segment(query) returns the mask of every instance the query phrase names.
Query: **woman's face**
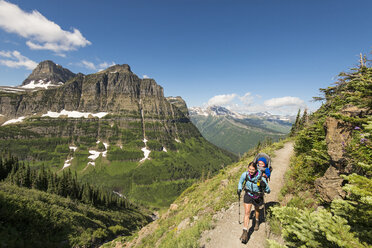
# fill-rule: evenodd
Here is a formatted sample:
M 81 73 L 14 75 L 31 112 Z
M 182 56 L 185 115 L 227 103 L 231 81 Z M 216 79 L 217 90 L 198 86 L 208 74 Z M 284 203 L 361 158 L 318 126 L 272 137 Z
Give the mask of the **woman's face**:
M 251 166 L 249 166 L 248 169 L 249 174 L 253 176 L 256 172 L 256 171 L 255 167 Z

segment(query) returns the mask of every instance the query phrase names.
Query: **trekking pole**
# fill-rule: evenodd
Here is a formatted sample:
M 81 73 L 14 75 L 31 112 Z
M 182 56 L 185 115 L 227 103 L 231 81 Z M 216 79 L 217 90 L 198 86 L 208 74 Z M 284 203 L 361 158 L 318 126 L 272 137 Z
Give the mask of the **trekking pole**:
M 264 214 L 265 228 L 265 235 L 267 238 L 267 227 L 266 212 L 266 207 L 265 198 L 265 194 L 263 194 L 263 198 L 264 208 Z
M 240 219 L 240 194 L 238 194 L 239 210 L 239 218 L 238 223 L 241 224 Z

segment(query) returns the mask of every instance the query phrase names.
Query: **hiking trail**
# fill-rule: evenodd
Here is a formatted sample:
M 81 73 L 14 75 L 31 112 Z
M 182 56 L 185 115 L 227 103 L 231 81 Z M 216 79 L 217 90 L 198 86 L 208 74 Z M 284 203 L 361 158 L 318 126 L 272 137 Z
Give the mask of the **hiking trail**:
M 239 224 L 238 219 L 239 205 L 236 200 L 227 210 L 219 212 L 217 220 L 214 224 L 215 228 L 204 232 L 203 233 L 200 239 L 200 247 L 207 248 L 234 248 L 247 247 L 264 248 L 266 243 L 267 236 L 269 233 L 269 227 L 263 217 L 263 210 L 260 211 L 260 227 L 258 231 L 253 231 L 252 220 L 254 219 L 251 218 L 248 227 L 249 239 L 247 244 L 243 244 L 239 239 L 242 233 L 243 224 Z M 265 194 L 265 203 L 266 209 L 271 206 L 278 204 L 278 198 L 280 190 L 284 183 L 284 175 L 289 166 L 290 160 L 293 150 L 293 142 L 288 142 L 280 149 L 275 152 L 275 156 L 271 158 L 273 170 L 269 184 L 271 190 L 271 194 Z M 243 192 L 240 201 L 240 222 L 243 222 L 244 213 Z M 254 207 L 252 207 L 251 217 L 253 216 Z M 236 180 L 236 186 L 238 183 L 239 177 Z M 276 238 L 270 237 L 272 239 Z

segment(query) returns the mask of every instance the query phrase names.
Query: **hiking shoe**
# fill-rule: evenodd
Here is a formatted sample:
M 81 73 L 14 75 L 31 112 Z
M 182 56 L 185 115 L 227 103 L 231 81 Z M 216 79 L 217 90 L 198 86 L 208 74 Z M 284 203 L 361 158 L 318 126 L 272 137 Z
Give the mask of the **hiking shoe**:
M 260 230 L 259 229 L 259 220 L 256 219 L 254 229 L 256 231 Z
M 240 239 L 242 243 L 246 244 L 248 241 L 248 231 L 244 229 Z

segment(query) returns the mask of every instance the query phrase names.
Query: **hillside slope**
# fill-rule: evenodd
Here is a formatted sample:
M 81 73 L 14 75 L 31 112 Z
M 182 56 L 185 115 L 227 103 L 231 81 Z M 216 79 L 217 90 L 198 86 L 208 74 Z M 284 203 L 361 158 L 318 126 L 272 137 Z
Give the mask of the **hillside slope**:
M 107 208 L 100 208 L 94 207 L 89 204 L 85 204 L 63 197 L 33 189 L 28 189 L 19 187 L 2 182 L 0 182 L 0 247 L 94 247 L 118 235 L 128 235 L 140 227 L 148 223 L 150 219 L 143 215 L 138 209 L 132 208 L 115 210 Z
M 229 116 L 211 116 L 191 115 L 190 118 L 193 123 L 199 130 L 206 139 L 217 146 L 227 150 L 236 154 L 243 154 L 255 146 L 258 142 L 262 142 L 267 139 L 270 139 L 274 141 L 284 138 L 289 131 L 290 127 L 290 123 L 286 122 L 282 124 L 274 121 L 254 119 L 236 119 Z
M 285 137 L 288 134 L 292 124 L 292 116 L 284 116 L 272 115 L 266 112 L 265 113 L 249 114 L 241 114 L 220 106 L 210 106 L 206 108 L 196 107 L 190 108 L 190 118 L 193 123 L 207 140 L 219 147 L 225 149 L 238 155 L 242 155 L 253 147 L 258 143 L 270 140 L 275 141 Z

